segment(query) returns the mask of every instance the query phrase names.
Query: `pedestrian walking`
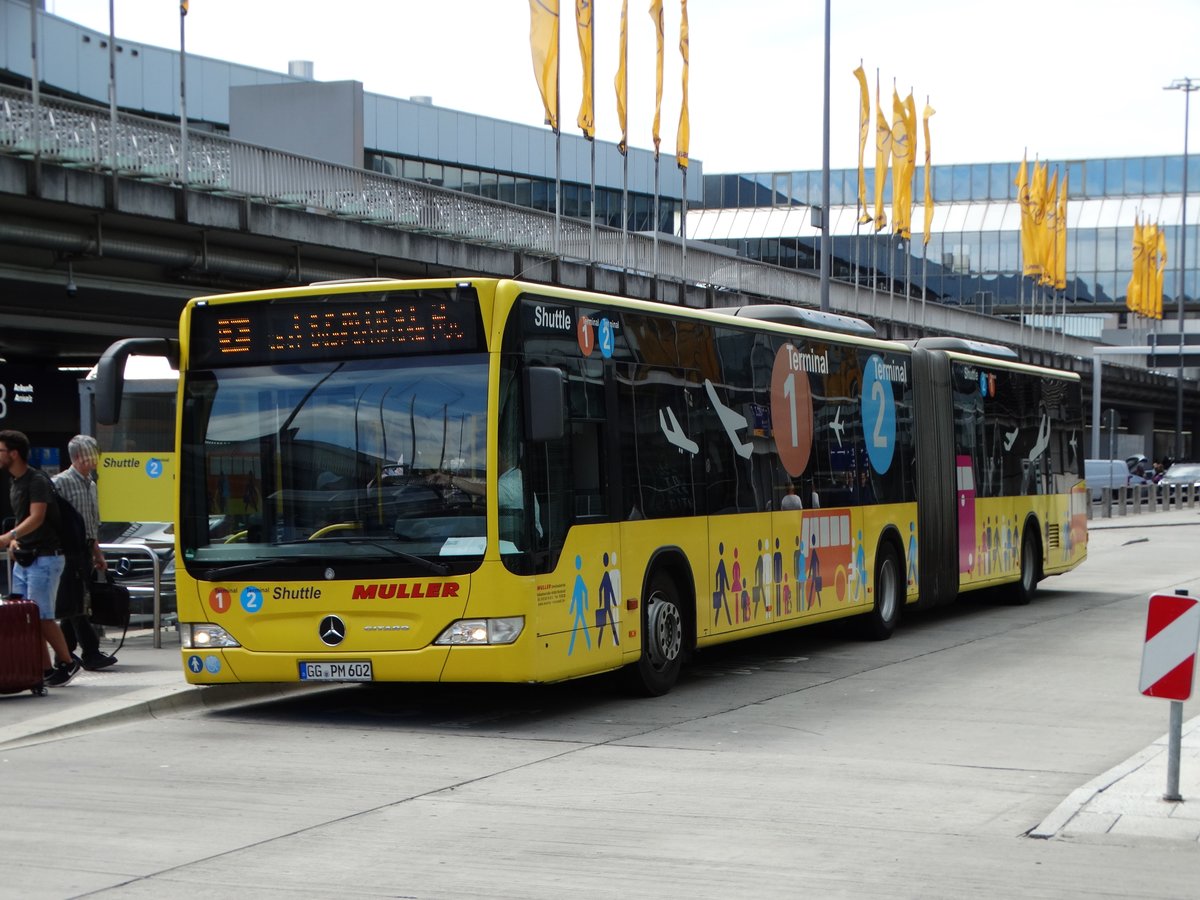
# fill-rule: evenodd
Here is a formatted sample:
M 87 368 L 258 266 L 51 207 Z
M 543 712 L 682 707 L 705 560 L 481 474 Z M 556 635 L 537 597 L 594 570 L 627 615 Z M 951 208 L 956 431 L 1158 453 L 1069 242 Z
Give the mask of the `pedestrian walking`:
M 55 687 L 67 684 L 83 667 L 71 654 L 62 631 L 55 618 L 55 606 L 58 584 L 64 568 L 65 560 L 54 522 L 58 512 L 52 483 L 46 474 L 28 464 L 30 442 L 23 432 L 3 429 L 0 433 L 0 469 L 7 470 L 11 477 L 10 498 L 17 524 L 14 528 L 0 536 L 0 549 L 6 550 L 14 560 L 11 594 L 38 603 L 43 638 L 54 651 L 56 662 L 52 667 L 50 653 L 43 643 L 43 666 L 46 685 Z
M 59 612 L 61 627 L 69 649 L 73 653 L 79 646 L 82 665 L 86 670 L 97 670 L 116 664 L 116 656 L 103 653 L 100 649 L 98 635 L 89 618 L 90 604 L 89 586 L 93 569 L 103 572 L 108 566 L 98 541 L 100 522 L 97 487 L 94 478 L 99 456 L 99 444 L 91 435 L 78 434 L 70 440 L 67 451 L 72 465 L 54 477 L 53 482 L 60 495 L 79 513 L 83 521 L 87 545 L 85 553 L 79 558 L 67 558 L 67 566 L 59 588 Z

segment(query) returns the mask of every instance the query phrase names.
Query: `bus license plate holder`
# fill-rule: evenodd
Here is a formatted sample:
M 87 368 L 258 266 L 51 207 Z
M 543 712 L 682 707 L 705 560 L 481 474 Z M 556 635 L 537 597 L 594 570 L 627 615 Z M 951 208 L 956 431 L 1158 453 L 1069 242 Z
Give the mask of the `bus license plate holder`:
M 344 661 L 312 662 L 300 661 L 299 666 L 299 680 L 304 681 L 343 682 L 373 682 L 373 670 L 371 661 Z

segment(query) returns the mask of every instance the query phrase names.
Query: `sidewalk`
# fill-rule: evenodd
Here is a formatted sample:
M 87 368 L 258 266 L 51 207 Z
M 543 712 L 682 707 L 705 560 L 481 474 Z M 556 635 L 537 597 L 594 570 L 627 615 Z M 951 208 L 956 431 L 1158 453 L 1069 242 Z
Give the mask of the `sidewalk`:
M 1200 716 L 1183 723 L 1179 770 L 1179 791 L 1182 801 L 1167 801 L 1162 798 L 1167 788 L 1168 746 L 1166 734 L 1153 744 L 1074 791 L 1042 822 L 1029 833 L 1030 837 L 1045 839 L 1105 834 L 1173 839 L 1195 843 L 1200 841 Z
M 305 686 L 284 684 L 192 686 L 185 681 L 179 654 L 179 638 L 173 629 L 162 630 L 161 649 L 153 647 L 153 630 L 129 631 L 115 666 L 94 672 L 82 671 L 66 686 L 48 689 L 47 696 L 35 696 L 27 692 L 0 696 L 0 748 L 25 745 L 87 728 L 189 708 L 204 707 L 216 708 L 258 700 L 302 690 Z M 117 642 L 107 635 L 101 642 L 102 651 L 113 654 Z

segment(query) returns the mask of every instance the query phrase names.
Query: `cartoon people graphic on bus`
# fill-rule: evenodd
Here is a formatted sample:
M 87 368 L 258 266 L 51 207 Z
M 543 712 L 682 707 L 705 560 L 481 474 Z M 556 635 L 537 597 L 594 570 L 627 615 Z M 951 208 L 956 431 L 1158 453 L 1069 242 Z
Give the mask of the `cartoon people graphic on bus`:
M 821 605 L 821 597 L 822 581 L 819 556 L 817 550 L 817 535 L 814 531 L 811 537 L 809 558 L 808 560 L 809 572 L 807 608 L 812 609 L 815 600 L 818 609 Z
M 863 601 L 867 600 L 867 581 L 865 551 L 863 543 L 863 535 L 861 529 L 857 531 L 857 546 L 854 559 L 855 582 L 853 596 L 853 600 L 857 603 L 861 591 Z
M 618 630 L 619 590 L 620 572 L 615 568 L 616 560 L 616 553 L 610 554 L 606 552 L 603 556 L 604 573 L 598 591 L 598 605 L 596 611 L 596 622 L 598 629 L 597 647 L 602 646 L 606 624 L 610 626 L 614 646 L 619 645 Z M 609 570 L 610 563 L 615 567 Z
M 739 551 L 735 546 L 734 551 L 734 563 L 732 569 L 732 589 L 735 600 L 735 621 L 748 621 L 750 617 L 750 606 L 749 593 L 746 588 L 746 584 L 742 577 L 741 566 L 738 556 Z
M 723 542 L 718 545 L 719 559 L 714 575 L 715 589 L 712 596 L 714 612 L 714 626 L 718 623 L 721 609 L 724 608 L 727 624 L 732 625 L 726 593 L 730 584 L 723 557 L 724 547 Z
M 586 584 L 580 571 L 582 566 L 582 556 L 576 555 L 575 566 L 577 572 L 571 600 L 570 611 L 574 613 L 575 617 L 568 649 L 568 656 L 572 655 L 578 633 L 582 629 L 586 644 L 590 651 L 591 645 L 586 612 L 589 606 L 588 599 L 589 595 Z
M 753 602 L 753 617 L 757 618 L 760 601 L 766 609 L 769 617 L 769 604 L 766 593 L 769 585 L 771 558 L 768 545 L 762 540 L 758 540 L 758 555 L 754 569 Z
M 795 573 L 797 587 L 796 594 L 798 608 L 803 610 L 804 606 L 806 579 L 806 545 L 800 536 L 795 537 L 796 549 L 793 554 L 793 565 Z
M 784 555 L 779 547 L 779 538 L 775 538 L 775 551 L 770 558 L 770 568 L 772 568 L 772 578 L 775 588 L 775 616 L 781 616 L 784 611 Z

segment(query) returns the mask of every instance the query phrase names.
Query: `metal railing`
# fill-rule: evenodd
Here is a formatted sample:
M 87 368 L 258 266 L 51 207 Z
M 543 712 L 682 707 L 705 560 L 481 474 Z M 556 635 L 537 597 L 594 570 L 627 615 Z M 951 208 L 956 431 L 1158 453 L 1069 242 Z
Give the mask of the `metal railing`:
M 161 562 L 155 550 L 148 545 L 136 543 L 100 543 L 100 550 L 106 554 L 106 560 L 109 554 L 118 555 L 122 557 L 147 555 L 151 562 L 153 597 L 153 644 L 155 648 L 162 648 L 161 636 L 162 622 L 161 599 L 162 584 L 161 571 Z
M 0 152 L 139 179 L 246 198 L 259 202 L 290 207 L 484 245 L 585 262 L 667 280 L 759 294 L 793 302 L 813 303 L 817 276 L 722 254 L 664 239 L 597 225 L 593 252 L 589 222 L 563 217 L 556 234 L 555 215 L 375 172 L 315 160 L 192 129 L 188 133 L 186 161 L 181 158 L 180 126 L 122 113 L 111 122 L 108 110 L 59 98 L 40 97 L 35 108 L 31 92 L 0 85 Z
M 1200 503 L 1200 484 L 1173 483 L 1157 483 L 1138 485 L 1124 485 L 1117 488 L 1103 488 L 1098 499 L 1089 504 L 1089 517 L 1109 518 L 1151 512 L 1193 509 Z

